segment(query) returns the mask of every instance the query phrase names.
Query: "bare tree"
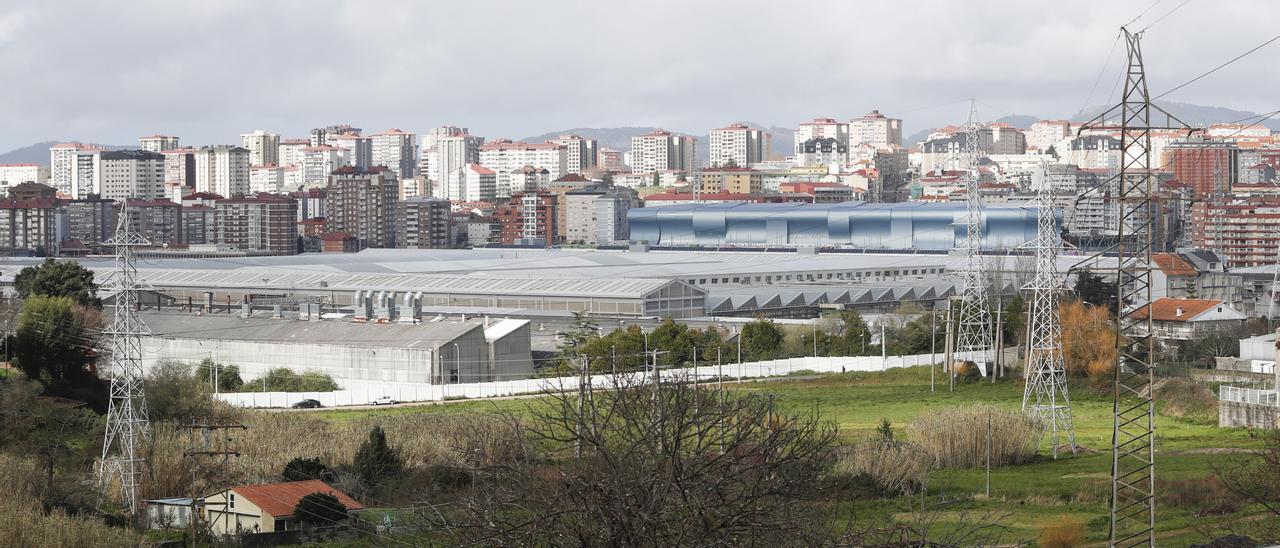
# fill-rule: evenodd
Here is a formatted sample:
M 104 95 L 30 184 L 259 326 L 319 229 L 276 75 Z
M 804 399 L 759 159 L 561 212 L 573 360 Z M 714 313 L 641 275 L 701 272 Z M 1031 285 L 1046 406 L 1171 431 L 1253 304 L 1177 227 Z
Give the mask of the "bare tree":
M 523 422 L 510 418 L 523 435 L 522 454 L 507 462 L 479 464 L 470 490 L 452 502 L 432 505 L 419 512 L 429 526 L 459 544 L 618 546 L 676 546 L 802 544 L 828 544 L 833 522 L 814 518 L 825 511 L 815 497 L 835 443 L 835 426 L 812 415 L 791 415 L 777 412 L 770 397 L 735 395 L 683 382 L 652 383 L 640 376 L 619 375 L 609 391 L 555 392 L 532 407 Z

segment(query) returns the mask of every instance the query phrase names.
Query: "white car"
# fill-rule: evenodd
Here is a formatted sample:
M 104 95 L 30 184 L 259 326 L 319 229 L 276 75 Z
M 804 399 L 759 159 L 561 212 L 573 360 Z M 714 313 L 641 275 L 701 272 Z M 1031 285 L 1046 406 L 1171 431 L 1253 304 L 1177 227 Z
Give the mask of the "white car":
M 398 401 L 388 396 L 383 396 L 376 399 L 371 402 L 372 405 L 393 405 L 399 403 Z

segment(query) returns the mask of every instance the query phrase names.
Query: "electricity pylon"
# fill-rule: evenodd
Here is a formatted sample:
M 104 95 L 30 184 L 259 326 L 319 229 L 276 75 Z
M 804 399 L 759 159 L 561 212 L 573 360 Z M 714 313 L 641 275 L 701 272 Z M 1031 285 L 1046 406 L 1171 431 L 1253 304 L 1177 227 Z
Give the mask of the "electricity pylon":
M 142 444 L 150 438 L 149 420 L 143 386 L 143 373 L 141 365 L 141 337 L 151 333 L 137 313 L 139 284 L 132 248 L 151 245 L 145 238 L 131 229 L 130 213 L 126 204 L 121 211 L 115 235 L 103 244 L 116 248 L 116 270 L 103 288 L 114 295 L 112 322 L 103 333 L 106 337 L 110 379 L 109 407 L 99 477 L 104 494 L 115 482 L 120 486 L 122 503 L 131 514 L 138 509 L 138 483 L 145 461 Z
M 1033 279 L 1025 288 L 1030 292 L 1030 306 L 1028 312 L 1028 345 L 1026 366 L 1027 376 L 1022 407 L 1025 412 L 1037 418 L 1050 435 L 1052 454 L 1056 459 L 1061 436 L 1065 435 L 1071 454 L 1076 452 L 1073 422 L 1062 343 L 1062 334 L 1058 304 L 1063 285 L 1056 264 L 1058 252 L 1061 246 L 1060 234 L 1054 215 L 1048 180 L 1046 176 L 1033 204 L 1037 211 L 1037 237 L 1027 246 L 1035 252 L 1036 267 Z
M 1151 103 L 1140 45 L 1141 33 L 1132 33 L 1122 28 L 1127 48 L 1126 78 L 1121 102 L 1084 125 L 1080 131 L 1096 130 L 1120 133 L 1122 156 L 1116 187 L 1120 218 L 1117 243 L 1111 251 L 1117 264 L 1116 329 L 1117 364 L 1114 369 L 1112 454 L 1109 540 L 1112 546 L 1155 546 L 1155 414 L 1151 391 L 1154 379 L 1156 344 L 1149 307 L 1152 300 L 1152 260 L 1155 179 L 1151 164 L 1151 131 L 1168 129 L 1191 130 L 1186 124 Z M 1165 125 L 1152 125 L 1152 113 L 1165 116 Z
M 981 251 L 983 228 L 983 206 L 980 193 L 978 163 L 980 150 L 979 145 L 981 126 L 977 119 L 976 101 L 971 99 L 969 118 L 964 128 L 965 134 L 964 152 L 968 167 L 966 178 L 967 206 L 962 224 L 966 230 L 965 238 L 958 247 L 964 261 L 962 268 L 962 290 L 959 310 L 958 331 L 956 348 L 963 356 L 972 361 L 989 376 L 995 373 L 988 366 L 991 361 L 990 353 L 993 348 L 993 332 Z

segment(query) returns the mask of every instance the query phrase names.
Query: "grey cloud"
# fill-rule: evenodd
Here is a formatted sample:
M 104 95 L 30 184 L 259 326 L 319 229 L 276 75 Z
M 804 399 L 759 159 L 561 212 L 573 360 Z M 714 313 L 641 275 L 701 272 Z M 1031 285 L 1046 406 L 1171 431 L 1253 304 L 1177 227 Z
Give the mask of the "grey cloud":
M 440 124 L 466 125 L 482 135 L 516 137 L 575 126 L 652 125 L 699 132 L 737 119 L 787 127 L 816 116 L 853 117 L 874 108 L 903 114 L 908 131 L 964 119 L 965 105 L 920 108 L 976 95 L 984 115 L 1069 116 L 1081 107 L 1120 25 L 1150 2 L 897 2 L 655 1 L 651 2 L 523 1 L 450 2 L 258 1 L 100 3 L 83 0 L 21 1 L 0 18 L 0 71 L 10 76 L 0 90 L 0 151 L 49 138 L 130 144 L 143 134 L 172 133 L 191 144 L 235 142 L 239 133 L 259 128 L 296 136 L 317 125 L 344 122 L 374 130 L 397 127 L 418 132 Z M 1192 2 L 1148 32 L 1145 44 L 1153 90 L 1166 89 L 1271 37 L 1280 4 L 1256 2 Z M 1280 109 L 1269 90 L 1280 84 L 1271 67 L 1280 51 L 1277 45 L 1172 96 L 1171 100 L 1260 111 Z M 1117 51 L 1092 103 L 1106 100 L 1124 54 Z M 1161 2 L 1144 19 L 1153 20 L 1178 3 Z

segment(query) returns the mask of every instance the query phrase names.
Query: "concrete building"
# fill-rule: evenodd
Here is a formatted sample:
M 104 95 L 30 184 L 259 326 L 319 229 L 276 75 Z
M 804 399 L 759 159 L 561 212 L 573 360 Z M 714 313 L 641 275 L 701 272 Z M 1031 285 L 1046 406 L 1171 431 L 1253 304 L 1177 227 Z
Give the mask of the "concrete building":
M 902 132 L 900 119 L 886 117 L 877 110 L 873 111 L 859 118 L 851 119 L 848 125 L 848 145 L 852 147 L 859 144 L 866 144 L 878 149 L 902 146 Z
M 375 247 L 395 247 L 395 206 L 399 196 L 399 185 L 394 171 L 381 166 L 376 166 L 366 171 L 359 171 L 349 165 L 336 170 L 328 177 L 326 207 L 329 231 L 346 233 L 357 239 L 360 248 Z
M 279 134 L 265 132 L 264 130 L 256 130 L 252 133 L 240 134 L 242 147 L 249 151 L 250 166 L 279 165 L 279 150 L 280 138 Z
M 256 195 L 229 198 L 218 201 L 216 206 L 218 243 L 231 250 L 290 255 L 297 253 L 297 203 L 288 196 L 261 193 Z
M 122 150 L 120 151 L 108 151 L 100 153 L 100 173 L 94 193 L 106 199 L 121 200 L 131 198 L 154 199 L 165 198 L 165 156 L 159 153 L 142 150 Z
M 250 167 L 250 194 L 267 193 L 274 194 L 286 192 L 285 179 L 286 167 L 275 165 L 255 165 Z
M 325 188 L 309 188 L 290 193 L 290 195 L 298 204 L 298 221 L 317 218 L 323 218 L 327 216 L 327 192 Z
M 249 178 L 250 165 L 249 152 L 246 148 L 234 146 L 221 145 L 202 148 L 194 154 L 195 160 L 195 191 L 211 192 L 228 197 L 245 194 L 250 191 Z
M 580 136 L 571 134 L 565 134 L 549 141 L 547 143 L 564 147 L 566 151 L 565 173 L 584 173 L 595 169 L 597 165 L 598 143 L 596 139 L 586 139 Z
M 496 198 L 507 198 L 513 194 L 512 173 L 526 166 L 534 168 L 548 170 L 550 179 L 555 179 L 567 174 L 568 158 L 567 146 L 550 142 L 542 144 L 533 144 L 502 139 L 496 139 L 480 146 L 478 152 L 480 165 L 496 172 Z
M 100 249 L 103 242 L 112 237 L 116 229 L 116 213 L 114 201 L 93 196 L 87 198 L 63 201 L 61 205 L 65 222 L 63 233 L 66 239 L 78 239 L 84 245 L 92 250 Z
M 49 168 L 33 163 L 10 163 L 8 164 L 0 164 L 0 194 L 5 193 L 9 187 L 26 182 L 45 184 L 49 181 Z
M 705 170 L 700 173 L 701 179 L 701 192 L 713 193 L 758 194 L 763 192 L 763 173 L 746 167 L 721 167 Z
M 50 173 L 49 184 L 60 192 L 73 197 L 85 197 L 94 192 L 98 186 L 97 182 L 100 175 L 100 154 L 104 151 L 101 147 L 79 143 L 61 143 L 50 148 Z
M 771 149 L 771 136 L 763 130 L 752 128 L 743 123 L 735 123 L 725 127 L 711 130 L 709 136 L 710 168 L 731 166 L 744 168 L 756 163 L 767 160 Z
M 840 142 L 835 137 L 815 137 L 797 144 L 795 158 L 795 165 L 799 167 L 824 166 L 842 166 L 848 163 L 850 158 L 848 145 Z
M 969 134 L 960 127 L 951 126 L 931 134 L 928 139 L 921 144 L 921 170 L 927 172 L 939 169 L 967 169 L 967 160 L 963 157 Z M 978 142 L 977 147 L 981 153 L 988 155 L 1002 154 L 1006 155 L 1023 154 L 1026 150 L 1026 138 L 1022 131 L 1007 124 L 995 123 L 984 126 L 978 130 Z
M 155 135 L 144 137 L 139 138 L 139 149 L 150 152 L 161 153 L 179 148 L 179 137 L 175 136 Z
M 1165 297 L 1157 299 L 1150 304 L 1129 312 L 1130 317 L 1138 321 L 1135 325 L 1141 333 L 1147 327 L 1145 321 L 1150 314 L 1156 339 L 1164 341 L 1185 341 L 1200 338 L 1212 332 L 1238 328 L 1247 317 L 1219 300 L 1207 299 L 1186 299 Z
M 782 183 L 779 188 L 779 192 L 802 194 L 812 196 L 812 203 L 840 203 L 854 200 L 863 193 L 855 192 L 854 188 L 843 184 L 826 182 L 803 182 L 799 183 Z
M 343 149 L 347 164 L 362 170 L 366 170 L 376 164 L 373 161 L 373 138 L 369 136 L 363 136 L 350 134 L 332 135 L 328 140 L 328 145 Z
M 320 480 L 315 480 L 268 484 L 244 485 L 204 496 L 201 521 L 209 526 L 214 536 L 237 536 L 245 534 L 267 533 L 299 529 L 303 525 L 293 511 L 304 496 L 316 493 L 327 493 L 333 495 L 349 511 L 361 511 L 365 507 L 346 494 Z
M 494 201 L 497 197 L 498 173 L 494 170 L 479 164 L 467 164 L 448 174 L 446 195 L 452 199 L 472 202 L 485 201 Z
M 830 138 L 847 148 L 849 144 L 848 124 L 841 123 L 831 118 L 816 118 L 809 122 L 799 124 L 794 135 L 794 150 L 797 155 L 802 154 L 802 144 L 816 138 Z
M 552 179 L 550 175 L 550 171 L 544 168 L 536 168 L 532 166 L 525 166 L 514 170 L 510 174 L 510 187 L 512 194 L 535 192 L 547 188 L 551 183 Z
M 216 206 L 204 205 L 183 205 L 181 215 L 181 243 L 189 245 L 197 245 L 216 244 L 218 240 L 218 226 Z
M 417 153 L 416 134 L 405 132 L 397 128 L 393 128 L 384 132 L 373 134 L 371 138 L 371 161 L 373 166 L 385 166 L 395 173 L 400 181 L 414 176 Z
M 396 205 L 395 224 L 397 233 L 395 238 L 396 246 L 402 248 L 434 249 L 451 247 L 450 236 L 450 201 L 432 198 L 413 198 L 399 201 Z
M 1032 124 L 1027 132 L 1027 144 L 1029 148 L 1034 148 L 1043 153 L 1051 147 L 1061 156 L 1066 153 L 1063 143 L 1068 142 L 1072 136 L 1071 122 L 1065 120 L 1041 120 Z
M 61 240 L 58 236 L 58 204 L 56 199 L 49 198 L 29 199 L 15 199 L 11 197 L 6 199 L 0 199 L 0 254 L 20 254 L 55 255 L 59 253 Z
M 1247 267 L 1274 264 L 1276 259 L 1276 246 L 1280 244 L 1280 197 L 1258 196 L 1243 200 L 1223 200 L 1212 197 L 1192 203 L 1190 220 L 1191 242 L 1196 248 L 1218 250 L 1225 256 L 1229 267 Z
M 464 132 L 459 134 L 438 137 L 432 153 L 425 158 L 425 163 L 429 170 L 429 179 L 435 182 L 441 193 L 433 195 L 446 199 L 455 200 L 465 200 L 464 196 L 451 194 L 448 182 L 449 174 L 453 173 L 467 165 L 479 162 L 479 148 L 484 144 L 484 138 L 470 135 Z
M 330 126 L 319 128 L 314 128 L 310 130 L 308 142 L 310 146 L 333 145 L 333 141 L 336 137 L 343 136 L 358 136 L 362 134 L 362 128 L 357 128 L 347 124 L 335 124 Z
M 1163 165 L 1168 165 L 1175 179 L 1189 187 L 1194 197 L 1204 199 L 1213 196 L 1229 193 L 1237 181 L 1239 149 L 1234 143 L 1197 138 L 1171 142 L 1165 149 Z
M 184 194 L 195 191 L 196 165 L 195 155 L 199 152 L 193 148 L 174 148 L 160 153 L 164 156 L 164 180 L 167 188 L 177 187 L 183 189 L 178 192 Z
M 346 150 L 331 145 L 308 146 L 302 150 L 300 169 L 301 173 L 302 185 L 309 187 L 322 186 L 326 181 L 330 174 L 341 167 L 351 165 L 346 156 Z
M 697 168 L 696 141 L 692 136 L 674 134 L 665 130 L 659 129 L 643 135 L 631 137 L 630 165 L 633 172 L 649 173 L 670 170 L 692 172 Z
M 129 221 L 132 229 L 146 239 L 153 247 L 162 247 L 181 243 L 182 224 L 181 220 L 182 206 L 167 199 L 125 199 L 117 203 L 117 216 L 126 213 L 119 210 L 123 207 L 130 217 Z
M 282 139 L 277 149 L 278 165 L 285 166 L 301 166 L 304 152 L 306 148 L 313 146 L 310 140 L 306 139 Z
M 619 227 L 619 216 L 624 219 L 632 204 L 638 202 L 633 190 L 616 187 L 588 187 L 582 189 L 569 191 L 564 194 L 565 213 L 565 242 L 569 244 L 591 245 L 610 244 L 619 239 L 619 230 L 626 227 L 625 219 Z M 608 202 L 607 207 L 599 202 Z M 602 234 L 608 237 L 601 241 Z M 609 216 L 601 217 L 602 213 Z M 601 227 L 602 223 L 608 226 Z
M 616 150 L 601 147 L 597 153 L 596 165 L 602 170 L 609 172 L 618 172 L 625 168 L 621 152 Z

